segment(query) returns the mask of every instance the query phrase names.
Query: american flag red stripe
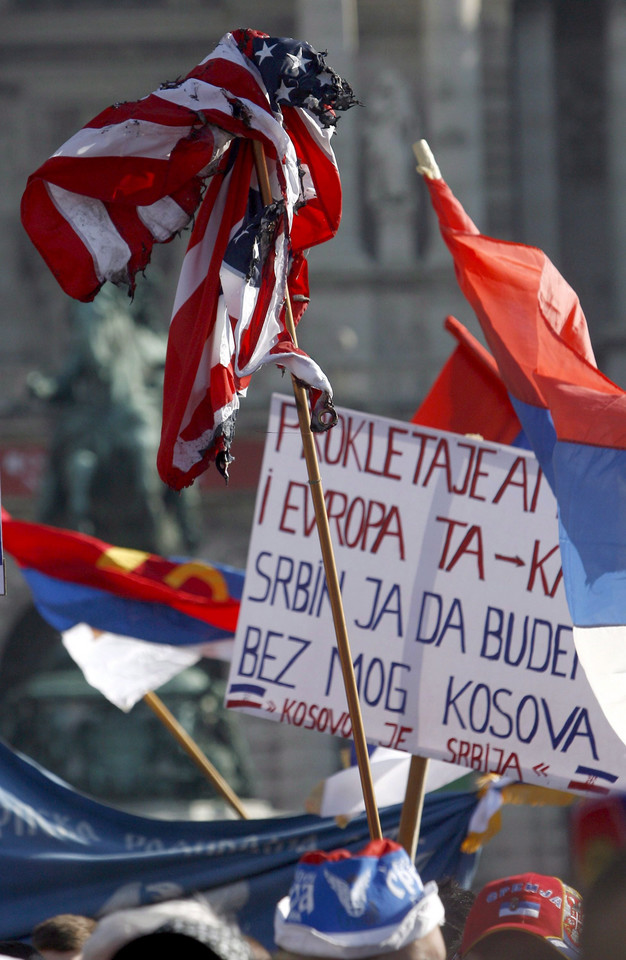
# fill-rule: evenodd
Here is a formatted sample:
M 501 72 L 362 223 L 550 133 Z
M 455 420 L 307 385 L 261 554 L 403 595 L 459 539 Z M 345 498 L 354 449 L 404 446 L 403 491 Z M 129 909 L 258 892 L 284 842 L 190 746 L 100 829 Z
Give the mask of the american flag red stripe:
M 297 155 L 312 181 L 313 196 L 307 201 L 307 217 L 295 217 L 291 232 L 292 244 L 299 250 L 304 250 L 313 245 L 325 242 L 333 237 L 340 223 L 342 201 L 340 180 L 336 174 L 336 161 L 328 138 L 323 135 L 319 127 L 305 111 L 284 107 L 283 111 Z
M 294 344 L 286 329 L 284 311 L 288 279 L 297 298 L 296 323 L 309 296 L 304 249 L 333 237 L 341 217 L 341 183 L 330 142 L 336 109 L 344 109 L 356 102 L 350 89 L 308 44 L 244 30 L 225 35 L 212 53 L 182 80 L 166 84 L 141 100 L 108 107 L 71 138 L 29 178 L 22 202 L 23 224 L 66 293 L 80 300 L 93 299 L 104 282 L 135 284 L 135 274 L 147 266 L 154 242 L 168 242 L 196 217 L 175 298 L 166 359 L 162 437 L 157 464 L 162 479 L 177 490 L 191 483 L 214 459 L 225 474 L 239 400 L 256 368 L 271 361 L 285 367 L 310 387 L 316 415 L 331 404 L 332 388 L 319 366 Z M 267 159 L 274 204 L 262 209 L 253 163 L 252 138 L 262 142 Z

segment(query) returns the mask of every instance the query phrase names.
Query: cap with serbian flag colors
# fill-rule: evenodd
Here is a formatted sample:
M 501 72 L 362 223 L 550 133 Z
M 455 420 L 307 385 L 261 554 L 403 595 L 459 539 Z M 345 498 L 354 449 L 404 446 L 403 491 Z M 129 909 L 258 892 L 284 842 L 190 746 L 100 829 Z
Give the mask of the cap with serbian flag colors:
M 275 914 L 275 941 L 282 948 L 299 956 L 321 957 L 364 958 L 395 952 L 430 933 L 444 921 L 444 911 L 435 881 L 423 884 L 406 851 L 397 843 L 388 839 L 371 840 L 358 854 L 341 848 L 328 853 L 320 850 L 305 854 L 298 862 L 289 895 L 278 903 Z
M 556 877 L 533 873 L 523 873 L 486 884 L 476 897 L 466 921 L 459 957 L 464 958 L 478 944 L 491 935 L 507 930 L 524 932 L 543 940 L 555 949 L 555 960 L 558 953 L 569 960 L 577 960 L 580 956 L 580 935 L 582 920 L 582 899 L 579 893 Z

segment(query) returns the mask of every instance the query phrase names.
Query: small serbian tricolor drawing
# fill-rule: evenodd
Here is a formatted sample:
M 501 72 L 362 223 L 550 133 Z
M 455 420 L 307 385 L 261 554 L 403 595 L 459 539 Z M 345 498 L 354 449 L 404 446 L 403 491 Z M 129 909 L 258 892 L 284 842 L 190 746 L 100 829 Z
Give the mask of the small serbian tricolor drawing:
M 518 916 L 539 917 L 540 909 L 540 904 L 528 900 L 524 900 L 514 897 L 500 905 L 499 912 L 499 917 L 514 916 Z

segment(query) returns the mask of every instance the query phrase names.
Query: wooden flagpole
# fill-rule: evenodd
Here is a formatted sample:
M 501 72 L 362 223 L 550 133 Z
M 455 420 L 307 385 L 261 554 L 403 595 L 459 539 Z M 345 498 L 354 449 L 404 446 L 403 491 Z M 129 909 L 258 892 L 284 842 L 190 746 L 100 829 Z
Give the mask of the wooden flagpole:
M 313 502 L 323 561 L 349 712 L 368 825 L 371 839 L 382 839 L 382 832 L 376 802 L 367 747 L 341 595 L 317 455 L 310 423 L 309 405 L 305 388 L 292 375 L 292 383 Z M 262 200 L 266 206 L 273 202 L 264 149 L 259 141 L 253 140 L 254 156 Z M 296 333 L 290 297 L 287 290 L 285 305 L 287 329 L 297 347 Z
M 426 780 L 428 769 L 428 759 L 414 754 L 411 759 L 407 784 L 401 815 L 398 837 L 398 841 L 405 849 L 413 862 L 416 855 L 424 801 Z M 425 141 L 419 141 L 412 146 L 418 164 L 417 168 L 418 172 L 431 176 L 440 177 L 439 170 Z
M 144 695 L 143 700 L 153 711 L 204 774 L 216 790 L 237 813 L 241 819 L 249 819 L 248 815 L 237 796 L 215 767 L 202 752 L 196 743 L 168 709 L 160 698 L 153 692 L 149 692 Z

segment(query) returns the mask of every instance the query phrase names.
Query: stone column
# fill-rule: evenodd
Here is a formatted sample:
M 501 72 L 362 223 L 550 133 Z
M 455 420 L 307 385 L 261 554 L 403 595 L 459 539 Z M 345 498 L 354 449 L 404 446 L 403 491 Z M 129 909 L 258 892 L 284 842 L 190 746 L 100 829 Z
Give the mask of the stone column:
M 541 0 L 527 0 L 517 5 L 514 29 L 514 81 L 517 112 L 514 118 L 514 139 L 518 155 L 518 183 L 520 235 L 515 239 L 541 247 L 556 263 L 560 256 L 559 236 L 557 162 L 557 124 L 555 95 L 554 30 L 552 5 Z
M 428 140 L 444 177 L 477 224 L 483 223 L 484 204 L 480 86 L 480 0 L 423 0 L 421 34 L 424 39 L 420 52 L 425 66 L 425 97 L 426 111 L 424 137 Z M 449 262 L 449 255 L 438 235 L 434 230 L 429 253 L 430 262 Z
M 398 70 L 391 60 L 385 59 L 379 67 L 374 78 L 370 77 L 369 91 L 367 95 L 367 115 L 362 133 L 363 155 L 363 189 L 364 217 L 368 227 L 370 251 L 378 263 L 385 267 L 396 268 L 411 268 L 417 261 L 417 213 L 418 181 L 411 145 L 419 135 L 421 123 L 413 97 L 409 73 Z
M 356 72 L 358 44 L 357 9 L 356 0 L 296 0 L 296 35 L 319 51 L 327 51 L 327 64 L 350 83 L 358 98 L 359 92 Z M 320 265 L 336 265 L 339 257 L 345 265 L 360 263 L 359 212 L 361 202 L 357 169 L 357 124 L 364 119 L 358 115 L 361 109 L 356 106 L 340 115 L 332 144 L 337 158 L 342 182 L 343 210 L 341 226 L 336 238 L 316 249 L 314 255 L 315 262 Z
M 614 316 L 609 321 L 605 334 L 607 341 L 605 356 L 597 357 L 604 372 L 624 386 L 626 382 L 626 270 L 624 266 L 626 262 L 626 127 L 624 115 L 626 100 L 626 4 L 620 0 L 614 0 L 609 9 L 606 35 L 607 119 L 607 147 L 608 187 L 611 214 L 610 229 L 613 269 L 613 287 L 615 307 Z

